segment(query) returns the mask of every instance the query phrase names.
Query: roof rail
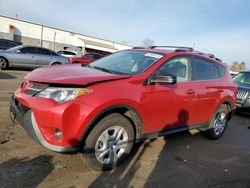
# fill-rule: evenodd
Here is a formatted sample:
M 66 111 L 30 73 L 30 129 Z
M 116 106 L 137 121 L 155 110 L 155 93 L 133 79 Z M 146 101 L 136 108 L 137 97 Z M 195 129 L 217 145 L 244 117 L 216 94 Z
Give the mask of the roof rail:
M 174 48 L 176 52 L 177 50 L 177 52 L 180 51 L 193 51 L 193 48 L 192 47 L 188 47 L 176 46 L 150 46 L 149 48 L 153 49 L 156 48 Z
M 220 62 L 222 62 L 222 60 L 214 56 L 214 54 L 201 52 L 199 51 L 194 51 L 194 52 L 199 54 L 202 55 L 207 56 L 216 60 Z
M 198 55 L 203 55 L 216 60 L 220 62 L 222 62 L 222 60 L 214 56 L 214 54 L 201 52 L 199 51 L 194 50 L 192 47 L 188 47 L 176 46 L 150 46 L 148 47 L 134 47 L 131 49 L 144 49 L 148 48 L 152 49 L 159 48 L 172 48 L 176 49 L 173 51 L 178 52 L 192 52 L 200 54 Z

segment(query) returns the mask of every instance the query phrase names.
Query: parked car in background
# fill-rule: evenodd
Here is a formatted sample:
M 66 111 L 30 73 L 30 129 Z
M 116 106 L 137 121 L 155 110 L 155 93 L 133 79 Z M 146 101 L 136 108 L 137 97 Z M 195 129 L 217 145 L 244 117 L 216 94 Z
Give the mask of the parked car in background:
M 155 47 L 145 49 L 135 49 L 120 51 L 98 60 L 88 65 L 82 66 L 78 64 L 39 68 L 25 76 L 26 81 L 17 90 L 11 99 L 10 108 L 12 120 L 17 120 L 35 140 L 48 149 L 59 152 L 82 152 L 86 158 L 87 164 L 98 170 L 112 169 L 128 157 L 135 142 L 182 131 L 195 129 L 200 131 L 210 139 L 217 139 L 221 137 L 225 130 L 228 122 L 235 107 L 235 102 L 237 86 L 232 80 L 226 65 L 215 58 L 186 47 L 177 47 L 173 50 L 168 50 Z
M 230 74 L 232 78 L 236 76 L 239 72 L 231 71 L 230 70 Z
M 10 67 L 21 67 L 32 68 L 36 68 L 48 65 L 65 64 L 69 63 L 69 62 L 68 58 L 61 56 L 58 54 L 48 49 L 40 47 L 34 46 L 25 45 L 21 45 L 13 48 L 7 49 L 9 50 L 4 50 L 0 51 L 0 69 L 6 69 Z
M 237 96 L 236 105 L 239 110 L 250 110 L 250 71 L 244 71 L 239 73 L 232 79 L 237 83 L 238 87 L 238 91 Z
M 81 56 L 82 54 L 82 53 L 74 51 L 66 50 L 61 50 L 57 52 L 59 54 L 65 57 L 70 57 Z
M 0 50 L 6 50 L 13 47 L 20 45 L 22 45 L 22 43 L 20 42 L 18 42 L 10 40 L 4 39 L 0 39 Z
M 73 57 L 69 58 L 71 64 L 72 62 L 72 64 L 75 63 L 88 64 L 94 61 L 103 57 L 104 57 L 104 55 L 99 53 L 89 52 L 88 52 L 83 55 L 79 57 Z

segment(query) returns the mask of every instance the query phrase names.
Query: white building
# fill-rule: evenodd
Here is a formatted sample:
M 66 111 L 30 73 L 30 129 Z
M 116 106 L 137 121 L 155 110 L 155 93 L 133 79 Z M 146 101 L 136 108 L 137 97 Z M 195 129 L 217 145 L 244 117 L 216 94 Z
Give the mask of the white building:
M 17 19 L 4 16 L 0 16 L 0 38 L 3 38 L 17 41 L 25 44 L 41 46 L 52 49 L 52 50 L 57 51 L 65 49 L 68 49 L 85 52 L 86 51 L 93 51 L 110 53 L 115 52 L 120 50 L 132 48 L 132 46 L 127 45 L 103 39 L 101 39 L 69 31 L 63 30 L 29 22 Z

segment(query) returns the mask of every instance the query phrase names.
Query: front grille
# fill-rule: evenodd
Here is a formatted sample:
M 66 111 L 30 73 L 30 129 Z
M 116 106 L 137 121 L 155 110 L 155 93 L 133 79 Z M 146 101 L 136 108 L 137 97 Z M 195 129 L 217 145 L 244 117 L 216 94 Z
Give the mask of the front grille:
M 15 99 L 15 103 L 17 107 L 22 114 L 24 114 L 31 109 L 27 108 L 29 107 L 24 106 L 19 102 Z
M 245 90 L 238 90 L 237 97 L 237 99 L 243 99 L 247 98 L 247 97 L 249 93 L 249 91 Z

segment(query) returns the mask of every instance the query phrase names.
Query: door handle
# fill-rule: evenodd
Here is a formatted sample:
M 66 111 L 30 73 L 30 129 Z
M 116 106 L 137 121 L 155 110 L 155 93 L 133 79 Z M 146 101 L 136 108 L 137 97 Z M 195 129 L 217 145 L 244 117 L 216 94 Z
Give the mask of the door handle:
M 190 89 L 185 92 L 185 93 L 189 95 L 191 95 L 195 94 L 195 91 L 192 89 Z
M 223 92 L 225 90 L 221 89 L 215 89 L 217 90 L 212 90 L 207 93 L 214 93 Z

